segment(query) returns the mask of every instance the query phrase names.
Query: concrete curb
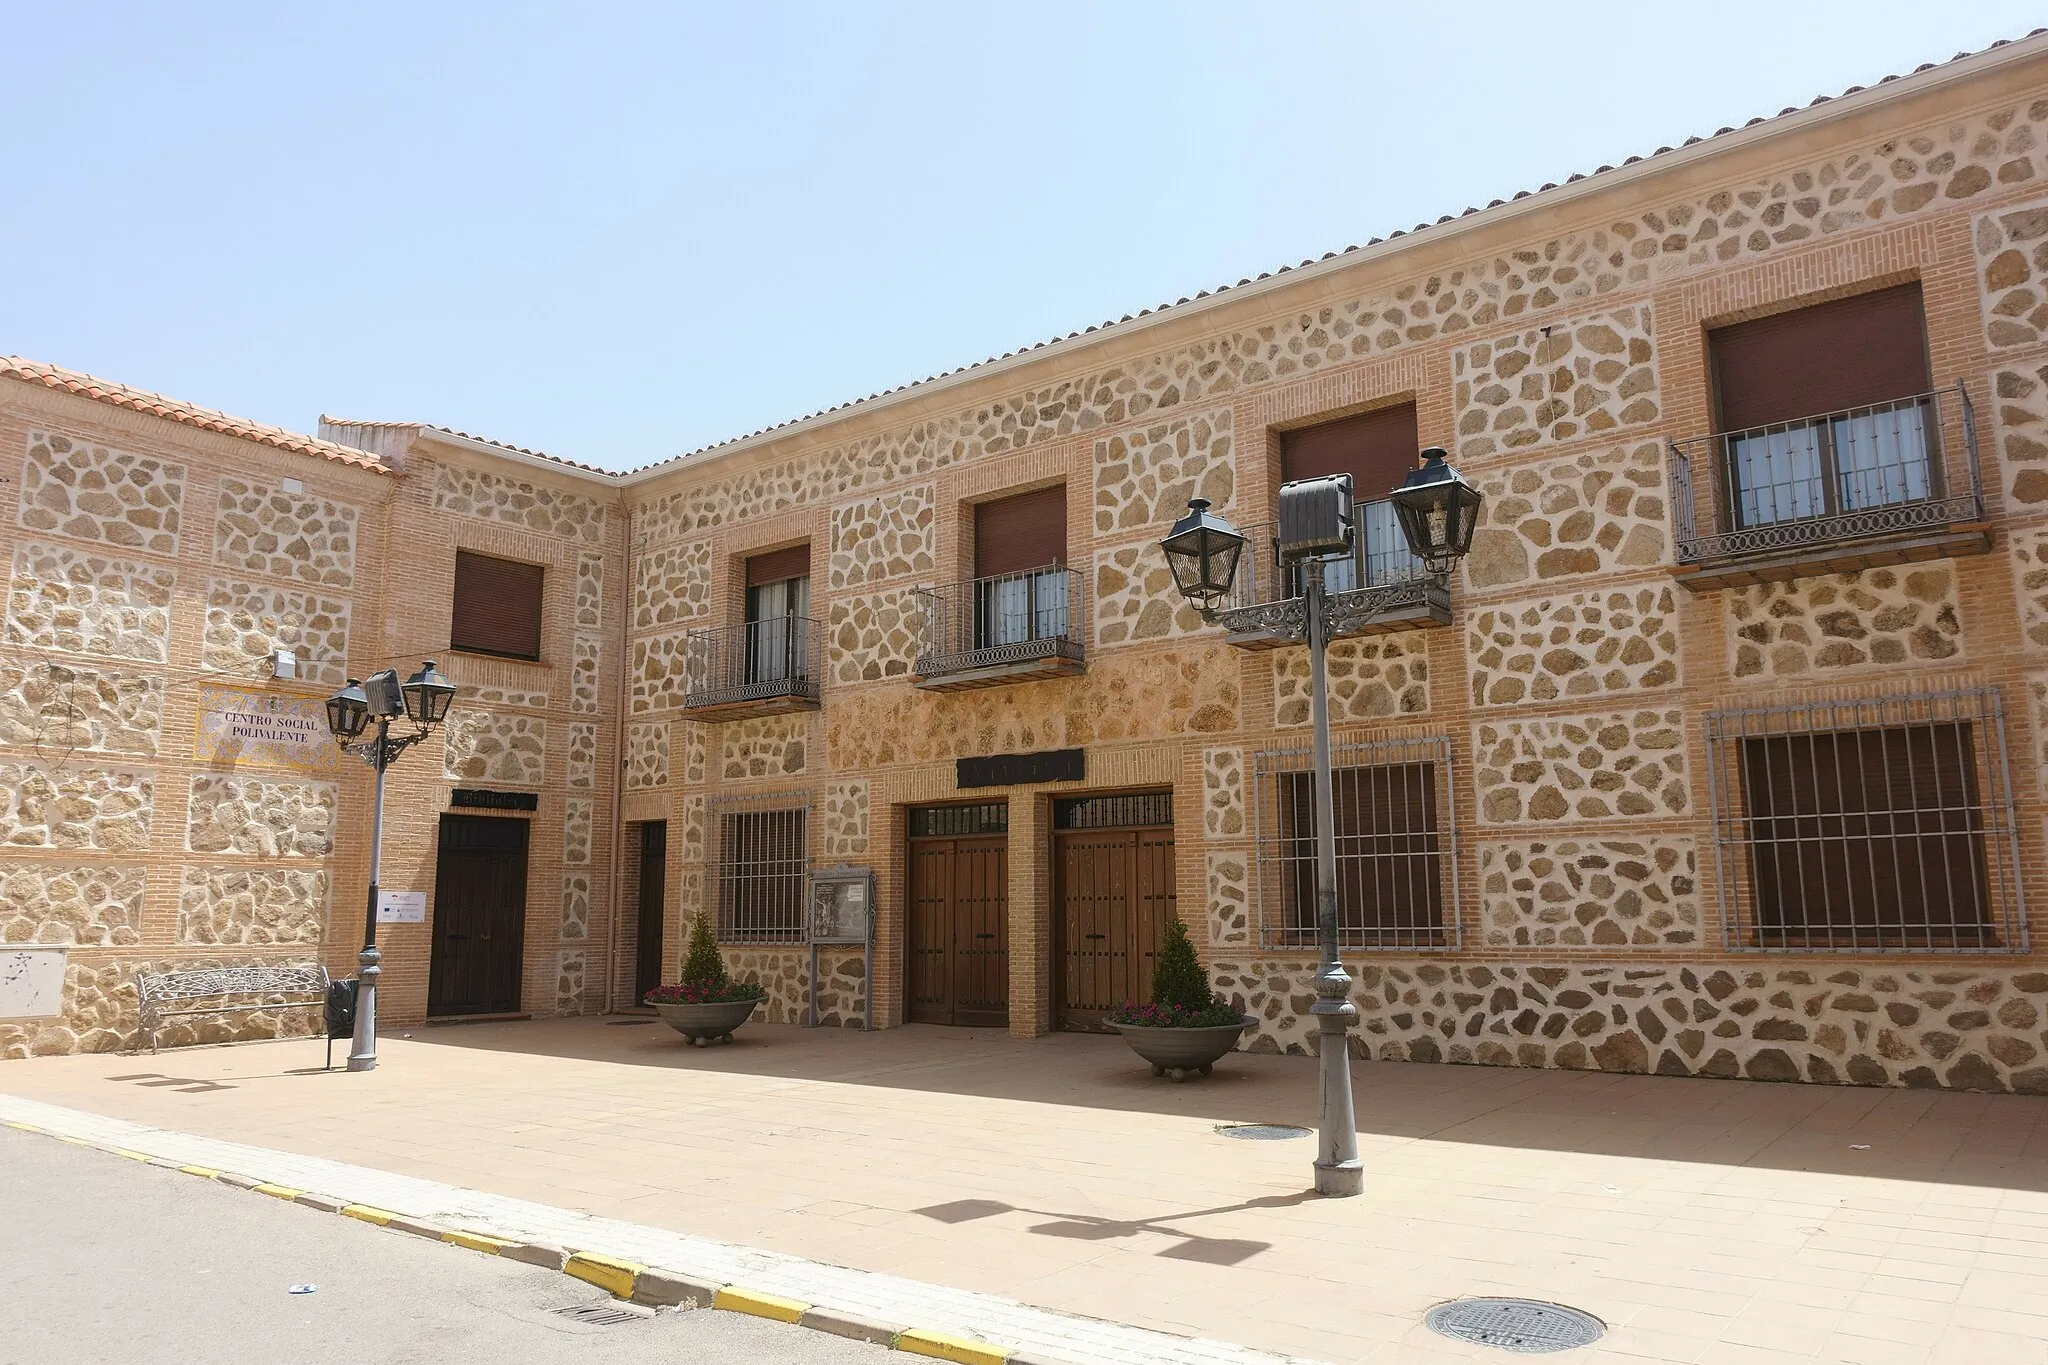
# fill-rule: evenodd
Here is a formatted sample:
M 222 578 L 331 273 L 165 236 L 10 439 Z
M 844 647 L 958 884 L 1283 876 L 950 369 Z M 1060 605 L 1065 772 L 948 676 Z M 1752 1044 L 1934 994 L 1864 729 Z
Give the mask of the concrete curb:
M 497 1256 L 565 1274 L 606 1291 L 615 1298 L 659 1310 L 718 1309 L 771 1319 L 832 1335 L 866 1341 L 912 1355 L 964 1365 L 1067 1365 L 1038 1353 L 1017 1351 L 989 1342 L 913 1326 L 897 1326 L 736 1284 L 718 1284 L 592 1250 L 571 1251 L 472 1229 L 447 1229 L 397 1212 L 342 1200 L 246 1175 L 197 1165 L 178 1164 L 133 1150 L 73 1137 L 28 1123 L 6 1119 L 4 1126 L 244 1189 L 312 1209 L 435 1240 L 478 1253 Z

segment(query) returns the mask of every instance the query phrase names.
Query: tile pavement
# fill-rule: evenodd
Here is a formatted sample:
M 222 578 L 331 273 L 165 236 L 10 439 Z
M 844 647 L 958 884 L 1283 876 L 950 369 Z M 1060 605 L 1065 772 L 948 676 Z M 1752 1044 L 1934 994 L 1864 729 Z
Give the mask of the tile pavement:
M 1610 1324 L 1602 1345 L 1560 1360 L 2048 1364 L 2048 1099 L 1362 1062 L 1356 1067 L 1368 1192 L 1352 1201 L 1306 1197 L 1310 1144 L 1229 1142 L 1214 1127 L 1232 1121 L 1314 1122 L 1314 1068 L 1305 1058 L 1235 1056 L 1205 1083 L 1156 1083 L 1115 1040 L 1069 1034 L 1028 1041 L 981 1031 L 908 1027 L 872 1035 L 752 1025 L 732 1047 L 695 1051 L 658 1028 L 564 1020 L 423 1030 L 383 1041 L 384 1066 L 364 1077 L 317 1071 L 318 1045 L 302 1041 L 134 1057 L 83 1055 L 0 1066 L 0 1092 L 207 1140 L 252 1144 L 302 1161 L 347 1163 L 377 1198 L 438 1221 L 509 1215 L 553 1228 L 596 1228 L 652 1263 L 721 1274 L 857 1311 L 896 1311 L 894 1295 L 926 1295 L 944 1328 L 1059 1353 L 1027 1306 L 1123 1326 L 1137 1335 L 1082 1359 L 1215 1361 L 1222 1345 L 1342 1362 L 1445 1361 L 1474 1355 L 1420 1327 L 1428 1305 L 1461 1294 L 1511 1293 L 1570 1303 Z M 310 1167 L 257 1173 L 321 1186 Z

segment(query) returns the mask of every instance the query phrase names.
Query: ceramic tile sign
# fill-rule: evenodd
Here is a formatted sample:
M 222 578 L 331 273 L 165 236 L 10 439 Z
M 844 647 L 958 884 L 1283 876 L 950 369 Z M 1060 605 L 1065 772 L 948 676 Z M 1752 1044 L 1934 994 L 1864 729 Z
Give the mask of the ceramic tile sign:
M 67 952 L 62 948 L 0 948 L 0 1019 L 32 1019 L 57 1017 L 62 1014 L 62 996 Z
M 380 888 L 377 921 L 381 924 L 420 924 L 426 921 L 426 893 L 422 891 L 399 891 Z
M 195 759 L 232 766 L 248 764 L 327 774 L 340 772 L 343 756 L 327 727 L 322 700 L 310 697 L 220 686 L 199 687 L 195 739 Z

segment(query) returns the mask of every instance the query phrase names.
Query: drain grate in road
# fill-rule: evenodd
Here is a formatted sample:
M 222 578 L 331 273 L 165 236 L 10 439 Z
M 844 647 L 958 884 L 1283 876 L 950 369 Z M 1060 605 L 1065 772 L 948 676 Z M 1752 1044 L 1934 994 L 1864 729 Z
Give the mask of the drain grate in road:
M 1309 1136 L 1311 1130 L 1298 1126 L 1266 1124 L 1218 1125 L 1216 1131 L 1225 1137 L 1242 1140 L 1259 1141 L 1273 1141 L 1294 1139 Z
M 1435 1332 L 1454 1339 L 1493 1346 L 1518 1354 L 1552 1353 L 1590 1344 L 1604 1336 L 1604 1324 L 1590 1315 L 1565 1306 L 1522 1299 L 1494 1298 L 1472 1298 L 1440 1304 L 1429 1310 L 1424 1323 Z
M 617 1019 L 607 1021 L 608 1026 L 619 1027 L 644 1026 L 658 1022 L 654 1019 L 645 1019 L 633 1018 L 631 1019 Z
M 600 1302 L 570 1306 L 551 1310 L 556 1315 L 588 1325 L 607 1326 L 647 1320 L 654 1316 L 653 1310 L 639 1305 L 616 1301 Z

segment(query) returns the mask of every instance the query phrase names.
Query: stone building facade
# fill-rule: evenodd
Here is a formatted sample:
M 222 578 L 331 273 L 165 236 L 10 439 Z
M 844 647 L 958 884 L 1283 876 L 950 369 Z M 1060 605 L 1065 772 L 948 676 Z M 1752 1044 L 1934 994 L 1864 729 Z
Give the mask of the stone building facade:
M 913 1020 L 932 950 L 921 850 L 1001 849 L 957 931 L 1001 943 L 1001 1012 L 1025 1036 L 1086 1022 L 1078 849 L 1122 796 L 1149 800 L 1129 839 L 1134 905 L 1187 920 L 1222 991 L 1258 1020 L 1251 1049 L 1305 1051 L 1314 950 L 1285 912 L 1287 844 L 1274 828 L 1307 734 L 1304 651 L 1207 626 L 1174 592 L 1155 543 L 1193 495 L 1246 526 L 1271 520 L 1292 432 L 1401 405 L 1486 496 L 1471 555 L 1445 585 L 1448 602 L 1332 647 L 1332 715 L 1342 753 L 1430 755 L 1435 919 L 1425 930 L 1351 944 L 1363 1057 L 2048 1093 L 2048 959 L 2041 942 L 2048 727 L 2048 40 L 2036 37 L 620 477 L 427 427 L 332 422 L 316 442 L 121 402 L 19 370 L 0 389 L 0 440 L 22 460 L 0 536 L 14 570 L 0 668 L 4 939 L 71 946 L 65 1019 L 0 1027 L 8 1053 L 116 1045 L 122 975 L 140 961 L 320 953 L 345 970 L 362 893 L 363 774 L 253 771 L 192 756 L 194 693 L 289 638 L 306 662 L 299 685 L 257 689 L 315 697 L 344 674 L 434 655 L 465 688 L 445 737 L 399 765 L 385 883 L 434 888 L 437 827 L 459 788 L 531 794 L 520 1011 L 543 1015 L 628 1007 L 645 979 L 641 938 L 659 934 L 655 967 L 672 977 L 689 917 L 709 911 L 729 933 L 729 963 L 769 987 L 765 1018 L 799 1022 L 811 1008 L 810 952 L 798 935 L 734 917 L 747 876 L 773 880 L 740 833 L 754 811 L 802 812 L 788 864 L 873 870 L 874 948 L 825 948 L 815 993 L 823 1024 Z M 1715 335 L 1739 323 L 1916 285 L 1947 510 L 1907 527 L 1732 549 L 1719 459 Z M 1760 817 L 1742 765 L 1813 716 L 1878 717 L 1869 733 L 1967 736 L 1967 799 L 1986 917 L 1967 933 L 1834 942 L 1773 938 L 1751 856 Z M 946 603 L 973 602 L 993 501 L 1064 487 L 1058 666 L 966 668 L 937 657 Z M 453 550 L 546 565 L 548 620 L 540 664 L 446 654 Z M 716 641 L 750 639 L 751 562 L 808 549 L 804 686 L 720 696 Z M 431 922 L 388 931 L 387 1018 L 424 1017 L 435 939 Z M 394 580 L 384 546 L 432 561 Z

